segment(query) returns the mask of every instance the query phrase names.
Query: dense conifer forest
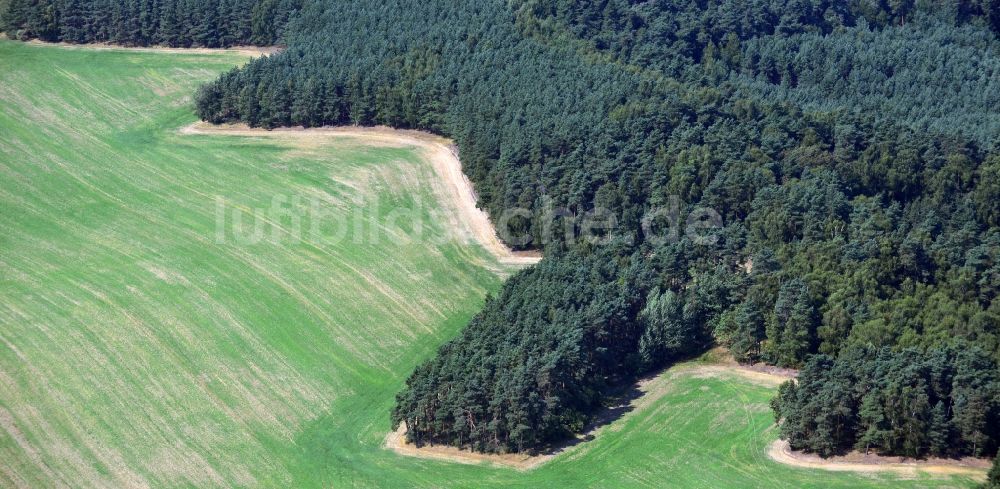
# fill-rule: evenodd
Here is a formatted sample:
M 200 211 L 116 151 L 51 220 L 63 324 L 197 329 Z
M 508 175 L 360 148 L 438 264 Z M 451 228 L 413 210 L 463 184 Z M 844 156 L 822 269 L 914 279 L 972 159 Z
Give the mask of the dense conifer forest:
M 497 221 L 511 208 L 531 210 L 500 231 L 514 248 L 544 248 L 544 261 L 513 276 L 463 331 L 409 377 L 392 414 L 413 441 L 445 443 L 486 452 L 536 450 L 579 431 L 600 407 L 609 389 L 716 344 L 728 347 L 739 360 L 803 369 L 799 383 L 785 385 L 773 406 L 792 447 L 827 455 L 855 449 L 914 456 L 993 455 L 1000 440 L 1000 117 L 1000 2 L 990 0 L 801 2 L 569 1 L 316 1 L 302 4 L 254 2 L 293 15 L 286 28 L 255 39 L 254 20 L 236 39 L 286 43 L 287 50 L 233 70 L 199 90 L 195 102 L 203 120 L 266 127 L 353 124 L 423 129 L 453 138 L 483 206 Z M 19 0 L 13 0 L 4 25 L 15 37 L 171 44 L 157 34 L 91 34 L 67 38 L 62 25 L 18 14 Z M 705 240 L 643 217 L 670 206 L 682 217 L 700 208 L 712 208 L 723 225 Z M 597 239 L 573 239 L 594 208 L 612 213 L 618 222 Z M 226 45 L 234 42 L 190 40 L 177 45 Z
M 0 17 L 0 25 L 9 38 L 22 40 L 35 39 L 53 42 L 84 43 L 105 42 L 130 46 L 162 45 L 172 47 L 226 47 L 238 45 L 252 45 L 267 46 L 278 44 L 284 33 L 284 27 L 288 20 L 301 6 L 302 0 L 4 0 L 8 2 Z
M 948 457 L 993 455 L 1000 432 L 994 418 L 995 400 L 1000 396 L 996 363 L 971 344 L 928 349 L 876 350 L 869 347 L 848 348 L 836 358 L 823 354 L 812 356 L 797 381 L 785 383 L 772 403 L 778 418 L 785 417 L 780 431 L 793 447 L 831 456 L 852 448 L 866 453 L 872 449 L 912 457 Z

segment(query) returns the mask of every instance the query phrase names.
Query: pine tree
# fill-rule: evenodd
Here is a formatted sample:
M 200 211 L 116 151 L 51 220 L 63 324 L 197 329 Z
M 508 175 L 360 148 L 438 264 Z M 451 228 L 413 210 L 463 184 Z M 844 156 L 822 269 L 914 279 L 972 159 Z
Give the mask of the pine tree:
M 197 46 L 208 47 L 217 47 L 219 40 L 217 9 L 216 5 L 212 2 L 198 2 L 196 10 L 195 21 L 190 30 L 191 39 L 193 44 Z
M 293 100 L 291 108 L 291 125 L 301 125 L 305 127 L 311 127 L 322 125 L 322 120 L 320 119 L 322 115 L 322 96 L 320 84 L 313 77 L 309 77 L 306 81 L 302 88 L 293 92 Z
M 965 445 L 963 449 L 973 456 L 981 456 L 985 443 L 988 439 L 987 433 L 989 432 L 988 417 L 990 400 L 985 397 L 986 393 L 969 389 L 963 389 L 957 394 L 954 410 L 953 421 Z
M 734 321 L 736 330 L 733 336 L 732 349 L 736 357 L 741 361 L 752 363 L 760 359 L 761 353 L 761 345 L 766 337 L 765 311 L 768 306 L 766 290 L 759 286 L 753 286 L 748 292 L 744 301 L 738 305 L 735 311 Z
M 951 443 L 951 426 L 948 418 L 946 409 L 943 401 L 938 401 L 935 405 L 931 413 L 930 423 L 927 435 L 929 444 L 927 449 L 931 455 L 938 457 L 944 457 L 948 455 L 948 450 Z
M 180 40 L 180 33 L 181 29 L 177 11 L 177 0 L 161 0 L 160 9 L 159 25 L 157 29 L 157 42 L 172 47 L 179 47 L 184 45 Z
M 1000 451 L 995 458 L 992 466 L 988 474 L 988 478 L 986 483 L 984 486 L 985 489 L 1000 489 Z
M 274 21 L 278 13 L 278 0 L 258 0 L 253 7 L 251 14 L 251 43 L 258 45 L 271 45 L 277 42 L 277 34 Z
M 810 298 L 808 286 L 802 280 L 794 279 L 782 285 L 774 306 L 774 313 L 766 335 L 771 341 L 768 346 L 768 358 L 778 365 L 795 367 L 802 364 L 809 353 L 813 351 L 815 341 L 816 321 L 816 312 Z
M 881 400 L 881 392 L 873 391 L 864 397 L 858 414 L 859 415 L 861 432 L 854 448 L 866 454 L 870 453 L 872 449 L 888 448 L 891 443 L 891 436 L 890 429 Z
M 343 108 L 338 86 L 335 79 L 331 78 L 326 78 L 322 84 L 322 108 L 321 116 L 323 125 L 336 125 L 344 122 L 345 114 Z
M 81 43 L 86 42 L 89 38 L 87 30 L 86 14 L 81 0 L 65 0 L 61 7 L 60 24 L 60 40 L 65 42 L 76 43 Z
M 7 36 L 13 39 L 21 39 L 25 38 L 24 29 L 27 23 L 28 11 L 29 5 L 27 0 L 10 0 L 5 9 L 0 10 L 0 24 Z
M 664 364 L 689 350 L 696 338 L 695 328 L 683 318 L 683 300 L 670 290 L 663 292 L 655 288 L 649 295 L 645 306 L 639 314 L 639 318 L 645 328 L 639 342 L 639 354 L 642 359 L 642 369 L 650 369 Z

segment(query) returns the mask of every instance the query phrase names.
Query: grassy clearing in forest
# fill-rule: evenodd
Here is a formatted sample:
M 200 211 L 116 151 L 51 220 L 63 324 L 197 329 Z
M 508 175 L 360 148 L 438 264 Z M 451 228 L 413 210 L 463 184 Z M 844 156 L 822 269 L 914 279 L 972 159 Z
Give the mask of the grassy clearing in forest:
M 352 139 L 304 143 L 282 139 L 178 134 L 177 129 L 194 121 L 189 98 L 198 84 L 245 60 L 237 55 L 73 50 L 0 41 L 0 487 L 93 486 L 496 487 L 883 487 L 893 476 L 831 473 L 783 467 L 767 459 L 766 448 L 776 435 L 766 404 L 774 390 L 736 376 L 697 376 L 676 368 L 657 380 L 655 394 L 596 437 L 530 472 L 402 457 L 382 448 L 394 395 L 414 366 L 454 335 L 500 285 L 491 256 L 481 248 L 444 239 L 447 220 L 435 220 L 434 173 L 412 147 L 374 147 Z M 362 216 L 365 227 L 348 227 L 344 240 L 324 239 L 292 216 L 307 216 L 314 200 L 329 217 Z M 236 229 L 233 216 L 250 209 L 270 209 L 277 195 L 288 212 L 267 222 L 261 239 L 251 239 L 252 219 L 244 213 L 244 230 Z M 424 225 L 422 242 L 388 239 L 418 216 Z M 969 485 L 965 479 L 921 480 L 894 483 L 898 488 Z M 398 207 L 420 209 L 397 219 L 389 211 Z M 222 240 L 217 236 L 222 203 Z

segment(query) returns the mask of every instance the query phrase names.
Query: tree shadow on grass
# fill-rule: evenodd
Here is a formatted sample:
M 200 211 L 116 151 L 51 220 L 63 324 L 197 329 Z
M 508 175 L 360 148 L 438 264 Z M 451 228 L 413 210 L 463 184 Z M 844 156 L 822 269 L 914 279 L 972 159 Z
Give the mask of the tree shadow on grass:
M 673 363 L 663 368 L 652 372 L 637 379 L 614 386 L 606 391 L 602 407 L 595 412 L 579 434 L 563 440 L 557 441 L 535 450 L 527 452 L 533 456 L 554 456 L 583 443 L 594 440 L 601 429 L 621 419 L 636 408 L 635 402 L 648 393 L 640 388 L 662 375 L 673 365 Z
M 707 346 L 704 351 L 696 351 L 688 355 L 680 357 L 633 380 L 619 383 L 605 391 L 603 405 L 591 418 L 580 433 L 563 440 L 552 443 L 527 453 L 533 456 L 554 456 L 582 443 L 594 440 L 598 431 L 622 418 L 636 408 L 635 401 L 647 394 L 641 387 L 648 384 L 665 373 L 673 367 L 679 364 L 701 358 L 708 349 Z

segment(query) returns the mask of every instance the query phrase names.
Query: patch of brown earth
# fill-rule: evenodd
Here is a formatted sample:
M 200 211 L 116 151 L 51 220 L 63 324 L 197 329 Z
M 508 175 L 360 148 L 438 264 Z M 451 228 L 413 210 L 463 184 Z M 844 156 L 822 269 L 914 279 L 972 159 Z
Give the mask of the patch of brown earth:
M 186 54 L 238 54 L 253 57 L 267 56 L 282 51 L 281 47 L 235 46 L 228 48 L 178 48 L 162 46 L 153 46 L 133 47 L 104 43 L 98 43 L 76 44 L 60 42 L 55 43 L 36 40 L 30 40 L 23 43 L 30 45 L 43 46 L 53 46 L 69 49 L 114 50 L 138 52 L 152 52 Z
M 467 464 L 488 464 L 520 470 L 530 470 L 550 460 L 555 455 L 551 454 L 532 456 L 524 454 L 486 454 L 444 445 L 425 445 L 418 447 L 406 441 L 406 427 L 404 422 L 397 430 L 388 434 L 384 443 L 385 447 L 401 455 Z
M 777 440 L 768 447 L 768 456 L 776 462 L 797 467 L 833 471 L 845 471 L 866 473 L 889 472 L 910 477 L 916 477 L 921 473 L 935 475 L 953 475 L 968 476 L 978 480 L 985 480 L 991 462 L 986 459 L 969 458 L 957 459 L 934 459 L 917 460 L 900 457 L 891 457 L 853 452 L 843 456 L 825 458 L 792 450 L 787 441 Z

